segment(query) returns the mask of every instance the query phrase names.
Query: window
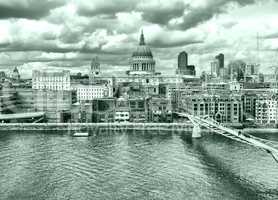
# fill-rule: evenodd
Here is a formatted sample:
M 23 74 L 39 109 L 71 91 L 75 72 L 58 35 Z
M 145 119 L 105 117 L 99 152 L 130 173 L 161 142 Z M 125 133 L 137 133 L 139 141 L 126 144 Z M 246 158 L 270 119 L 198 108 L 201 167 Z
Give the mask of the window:
M 198 107 L 198 105 L 196 104 L 194 104 L 194 111 L 197 111 Z

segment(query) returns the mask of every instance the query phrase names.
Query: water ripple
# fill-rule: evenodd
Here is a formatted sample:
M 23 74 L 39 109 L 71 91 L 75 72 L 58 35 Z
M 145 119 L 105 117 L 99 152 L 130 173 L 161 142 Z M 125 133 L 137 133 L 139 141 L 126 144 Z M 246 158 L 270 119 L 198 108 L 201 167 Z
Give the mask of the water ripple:
M 264 152 L 215 136 L 208 136 L 196 141 L 191 141 L 177 135 L 153 136 L 143 135 L 139 132 L 134 134 L 124 133 L 86 138 L 73 138 L 66 136 L 39 134 L 10 134 L 0 133 L 0 199 L 109 199 L 216 199 L 278 199 L 277 180 L 278 168 L 271 158 L 265 156 Z

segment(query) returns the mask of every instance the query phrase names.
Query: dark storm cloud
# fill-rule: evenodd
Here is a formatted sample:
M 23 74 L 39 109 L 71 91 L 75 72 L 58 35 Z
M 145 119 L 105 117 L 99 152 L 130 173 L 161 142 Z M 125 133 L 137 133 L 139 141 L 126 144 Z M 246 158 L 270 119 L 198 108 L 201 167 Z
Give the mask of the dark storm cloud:
M 51 9 L 61 6 L 65 3 L 64 0 L 58 0 L 54 1 L 48 0 L 41 0 L 43 1 L 37 0 L 0 0 L 0 19 L 13 18 L 21 18 L 38 19 L 40 18 L 48 15 Z
M 189 10 L 183 17 L 183 22 L 173 26 L 177 28 L 185 30 L 196 26 L 211 19 L 213 17 L 218 14 L 225 13 L 227 9 L 227 5 L 231 3 L 236 3 L 240 6 L 245 6 L 249 4 L 252 4 L 256 2 L 256 0 L 209 0 L 206 5 L 194 8 L 189 9 Z
M 144 20 L 152 23 L 157 24 L 166 25 L 169 21 L 170 20 L 177 17 L 181 17 L 183 15 L 184 11 L 187 6 L 182 2 L 175 2 L 169 6 L 165 7 L 159 6 L 155 6 L 149 7 L 148 5 L 140 7 L 139 5 L 139 8 L 137 10 L 142 12 L 142 16 Z

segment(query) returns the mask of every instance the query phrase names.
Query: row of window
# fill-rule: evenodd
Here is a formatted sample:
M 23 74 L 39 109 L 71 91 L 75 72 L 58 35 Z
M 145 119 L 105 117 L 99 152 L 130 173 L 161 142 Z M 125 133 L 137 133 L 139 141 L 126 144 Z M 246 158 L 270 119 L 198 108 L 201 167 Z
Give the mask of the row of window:
M 132 69 L 135 71 L 140 71 L 138 70 L 147 71 L 153 71 L 154 69 L 154 65 L 153 64 L 143 63 L 142 64 L 141 69 L 138 63 L 136 63 L 132 65 Z
M 70 81 L 70 78 L 68 77 L 35 77 L 37 78 L 33 78 L 33 82 L 39 81 L 38 82 L 42 81 L 45 82 L 50 82 L 55 81 L 53 82 L 57 81 L 61 82 L 62 81 Z

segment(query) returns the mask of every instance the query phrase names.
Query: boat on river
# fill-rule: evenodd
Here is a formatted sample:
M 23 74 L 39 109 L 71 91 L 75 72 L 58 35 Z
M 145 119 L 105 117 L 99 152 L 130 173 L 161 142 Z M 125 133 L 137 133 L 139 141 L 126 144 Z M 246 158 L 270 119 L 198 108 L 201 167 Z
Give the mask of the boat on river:
M 73 137 L 88 137 L 89 135 L 89 133 L 87 132 L 75 132 L 73 135 Z

